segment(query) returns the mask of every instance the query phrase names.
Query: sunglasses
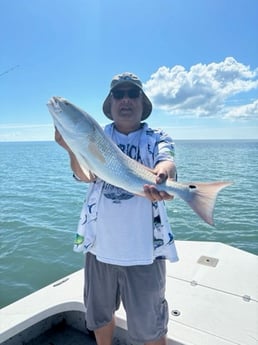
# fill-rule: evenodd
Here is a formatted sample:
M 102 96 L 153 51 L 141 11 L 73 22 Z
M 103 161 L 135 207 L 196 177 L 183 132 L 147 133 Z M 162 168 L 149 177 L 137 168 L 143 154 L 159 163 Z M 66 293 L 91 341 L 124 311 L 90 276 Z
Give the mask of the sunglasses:
M 122 99 L 126 96 L 131 99 L 135 99 L 139 97 L 142 92 L 141 90 L 137 88 L 132 88 L 134 89 L 124 90 L 113 90 L 111 93 L 113 97 L 117 100 L 121 100 Z

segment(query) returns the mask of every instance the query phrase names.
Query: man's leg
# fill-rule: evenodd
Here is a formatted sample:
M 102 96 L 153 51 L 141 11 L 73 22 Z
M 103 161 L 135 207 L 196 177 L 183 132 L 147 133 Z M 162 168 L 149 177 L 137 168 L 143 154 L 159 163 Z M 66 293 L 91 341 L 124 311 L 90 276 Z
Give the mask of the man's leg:
M 119 307 L 120 303 L 120 296 L 117 278 L 117 270 L 113 269 L 113 265 L 106 264 L 98 261 L 95 256 L 90 253 L 86 253 L 85 272 L 84 301 L 86 309 L 86 322 L 88 329 L 93 330 L 97 341 L 98 345 L 110 345 L 112 341 L 113 331 L 115 326 L 114 313 Z
M 112 321 L 106 325 L 102 327 L 95 330 L 94 331 L 96 339 L 98 345 L 112 345 L 113 333 L 115 326 L 114 316 L 112 320 Z M 159 345 L 158 343 L 157 345 Z M 162 345 L 161 343 L 160 345 Z
M 122 299 L 126 310 L 127 318 L 128 332 L 132 340 L 138 342 L 142 342 L 148 345 L 166 345 L 166 338 L 168 319 L 168 306 L 165 298 L 166 268 L 164 260 L 155 260 L 153 264 L 148 265 L 132 266 L 125 267 L 123 271 L 123 277 L 120 288 Z
M 164 336 L 158 340 L 150 342 L 145 343 L 145 345 L 166 345 L 166 337 Z

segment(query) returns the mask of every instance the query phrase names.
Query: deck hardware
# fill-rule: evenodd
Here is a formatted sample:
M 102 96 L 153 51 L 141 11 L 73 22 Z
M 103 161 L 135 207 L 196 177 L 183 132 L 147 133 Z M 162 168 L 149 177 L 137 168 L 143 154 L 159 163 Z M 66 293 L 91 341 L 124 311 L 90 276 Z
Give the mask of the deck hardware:
M 219 261 L 219 259 L 212 257 L 206 256 L 202 256 L 198 259 L 197 263 L 207 266 L 212 267 L 216 267 Z
M 70 278 L 65 278 L 67 279 L 64 279 L 60 281 L 56 282 L 58 283 L 53 284 L 53 287 L 56 287 L 68 281 L 69 279 Z
M 172 310 L 171 313 L 172 315 L 178 317 L 176 316 L 180 316 L 181 312 L 180 311 L 175 309 L 176 310 Z
M 193 280 L 190 282 L 191 286 L 197 286 L 198 284 L 198 282 L 194 280 Z
M 251 301 L 251 297 L 248 295 L 243 295 L 242 297 L 245 302 L 250 302 Z

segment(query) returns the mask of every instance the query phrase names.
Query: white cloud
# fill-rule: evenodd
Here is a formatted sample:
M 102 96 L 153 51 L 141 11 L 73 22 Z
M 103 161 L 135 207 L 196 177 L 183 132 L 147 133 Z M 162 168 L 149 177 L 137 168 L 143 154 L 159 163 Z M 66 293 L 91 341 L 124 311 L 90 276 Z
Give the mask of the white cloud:
M 229 108 L 229 104 L 237 94 L 250 92 L 258 88 L 258 69 L 251 70 L 249 66 L 243 64 L 238 62 L 232 57 L 227 57 L 224 61 L 217 63 L 214 62 L 207 65 L 201 63 L 193 66 L 187 71 L 184 67 L 179 65 L 169 68 L 164 66 L 159 68 L 144 85 L 145 90 L 157 108 L 164 110 L 169 113 L 176 115 L 205 116 L 220 116 L 226 118 L 238 118 L 241 116 L 234 116 L 241 107 Z M 252 109 L 255 103 L 242 105 L 241 106 L 249 109 L 249 112 L 246 111 L 245 118 L 253 117 Z
M 234 107 L 226 113 L 224 117 L 226 118 L 233 119 L 258 119 L 258 100 L 257 100 L 252 103 L 244 105 L 238 107 Z

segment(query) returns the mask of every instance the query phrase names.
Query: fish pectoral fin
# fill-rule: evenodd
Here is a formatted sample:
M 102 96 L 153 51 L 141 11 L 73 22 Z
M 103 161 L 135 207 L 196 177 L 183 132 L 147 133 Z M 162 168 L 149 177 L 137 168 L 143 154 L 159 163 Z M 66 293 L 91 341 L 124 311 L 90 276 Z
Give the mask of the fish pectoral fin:
M 90 142 L 88 146 L 88 149 L 91 153 L 96 158 L 102 163 L 106 163 L 106 160 L 104 156 L 99 150 L 97 146 L 94 142 Z
M 84 157 L 83 157 L 79 154 L 77 154 L 76 157 L 82 171 L 86 177 L 90 180 L 94 179 L 95 178 L 95 174 L 93 173 L 92 172 L 87 162 Z
M 91 181 L 95 179 L 96 177 L 96 175 L 91 172 L 92 171 L 86 169 L 81 166 L 81 168 L 85 176 Z

